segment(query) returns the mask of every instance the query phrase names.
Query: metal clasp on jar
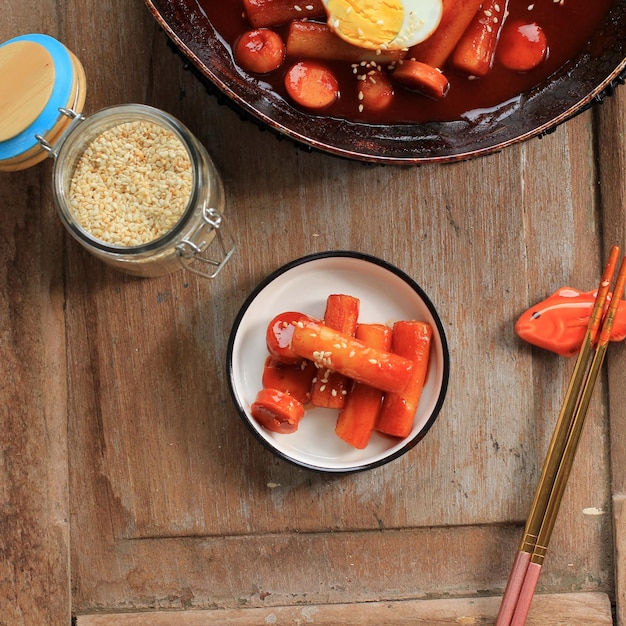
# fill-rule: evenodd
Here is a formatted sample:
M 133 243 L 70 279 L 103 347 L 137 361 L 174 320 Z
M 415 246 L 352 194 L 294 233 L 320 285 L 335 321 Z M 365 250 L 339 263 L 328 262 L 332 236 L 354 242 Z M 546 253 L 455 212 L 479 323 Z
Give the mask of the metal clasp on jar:
M 52 144 L 44 137 L 40 135 L 35 135 L 35 137 L 43 149 L 52 157 L 56 158 L 63 143 L 66 138 L 73 130 L 76 125 L 82 122 L 85 118 L 82 114 L 77 112 L 72 108 L 59 108 L 58 111 L 65 117 L 69 118 L 69 122 L 57 140 Z
M 186 269 L 205 278 L 214 278 L 220 271 L 233 253 L 235 248 L 234 240 L 225 224 L 222 214 L 214 208 L 204 207 L 202 211 L 202 221 L 193 232 L 176 246 L 177 255 L 182 266 Z M 206 254 L 213 245 L 211 252 L 218 251 L 218 259 L 212 259 Z M 210 269 L 195 267 L 191 264 L 195 261 L 210 267 Z

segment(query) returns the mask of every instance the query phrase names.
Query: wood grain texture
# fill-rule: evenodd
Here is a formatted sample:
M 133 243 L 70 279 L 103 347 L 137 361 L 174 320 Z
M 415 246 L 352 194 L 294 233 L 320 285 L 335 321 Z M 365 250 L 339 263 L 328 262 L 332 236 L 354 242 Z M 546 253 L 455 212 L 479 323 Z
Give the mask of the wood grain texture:
M 622 494 L 616 494 L 613 499 L 613 505 L 615 533 L 615 552 L 616 574 L 615 589 L 617 612 L 617 625 L 621 626 L 626 623 L 626 567 L 623 565 L 626 558 L 626 534 L 623 529 L 626 525 L 626 497 Z
M 124 102 L 144 102 L 168 111 L 185 123 L 207 147 L 223 177 L 228 197 L 227 215 L 240 247 L 218 279 L 211 283 L 183 273 L 150 280 L 135 280 L 106 268 L 63 233 L 52 204 L 49 162 L 25 172 L 0 175 L 0 358 L 3 364 L 0 442 L 0 624 L 67 624 L 71 609 L 81 626 L 94 626 L 118 612 L 152 611 L 155 625 L 165 610 L 182 611 L 180 624 L 207 623 L 218 613 L 224 625 L 276 614 L 295 624 L 306 608 L 317 611 L 316 623 L 351 623 L 355 603 L 364 603 L 374 624 L 391 613 L 397 626 L 413 614 L 434 625 L 465 616 L 485 625 L 497 609 L 573 362 L 524 345 L 514 336 L 513 323 L 522 311 L 564 284 L 590 290 L 596 284 L 605 248 L 616 239 L 624 244 L 624 136 L 626 105 L 623 93 L 545 137 L 472 162 L 415 168 L 369 166 L 306 152 L 257 129 L 211 97 L 170 48 L 143 3 L 132 0 L 80 4 L 51 0 L 10 0 L 0 26 L 0 40 L 29 31 L 56 35 L 84 64 L 88 82 L 87 113 Z M 379 256 L 403 269 L 425 288 L 443 317 L 452 356 L 451 385 L 444 409 L 429 435 L 408 455 L 385 467 L 352 476 L 324 476 L 289 466 L 262 449 L 239 420 L 228 393 L 224 365 L 228 332 L 250 289 L 277 267 L 307 253 L 349 248 Z M 623 346 L 609 350 L 609 373 L 597 390 L 544 569 L 533 617 L 536 624 L 611 624 L 608 599 L 618 598 L 623 619 L 623 593 L 615 590 L 614 548 L 618 558 L 617 579 L 623 581 L 623 517 L 618 497 L 611 520 L 611 495 L 625 492 Z M 146 623 L 129 614 L 117 624 Z
M 67 624 L 70 616 L 69 519 L 67 446 L 66 377 L 63 279 L 62 275 L 63 231 L 54 212 L 50 184 L 51 163 L 47 163 L 34 170 L 18 174 L 0 174 L 0 368 L 0 613 L 0 623 L 19 626 L 34 624 Z M 4 6 L 0 30 L 0 41 L 12 38 L 30 28 L 42 29 L 47 25 L 57 36 L 55 3 L 19 2 Z
M 479 598 L 468 599 L 391 602 L 373 602 L 358 606 L 350 605 L 317 605 L 302 607 L 285 606 L 266 609 L 244 609 L 201 611 L 188 611 L 183 613 L 161 612 L 107 615 L 103 616 L 92 615 L 78 616 L 77 626 L 148 626 L 169 626 L 174 619 L 181 626 L 202 626 L 219 623 L 224 626 L 248 626 L 252 624 L 273 624 L 277 626 L 293 626 L 303 624 L 313 624 L 323 626 L 491 626 L 498 610 L 498 598 Z M 608 597 L 598 593 L 547 595 L 537 596 L 535 604 L 528 617 L 527 626 L 610 626 L 612 622 Z
M 604 221 L 604 239 L 606 248 L 614 241 L 626 246 L 626 185 L 624 181 L 624 173 L 626 169 L 626 99 L 623 91 L 618 90 L 614 96 L 606 100 L 597 112 L 599 132 L 598 137 L 600 164 L 600 184 Z M 626 388 L 624 384 L 623 372 L 626 367 L 626 355 L 623 350 L 612 350 L 607 353 L 608 367 L 608 381 L 610 392 L 609 412 L 611 431 L 611 448 L 612 486 L 614 513 L 614 527 L 616 551 L 616 561 L 617 619 L 619 626 L 626 626 L 626 569 L 624 557 L 626 550 L 626 525 L 624 517 L 624 501 L 626 497 L 626 442 L 623 435 L 626 430 Z

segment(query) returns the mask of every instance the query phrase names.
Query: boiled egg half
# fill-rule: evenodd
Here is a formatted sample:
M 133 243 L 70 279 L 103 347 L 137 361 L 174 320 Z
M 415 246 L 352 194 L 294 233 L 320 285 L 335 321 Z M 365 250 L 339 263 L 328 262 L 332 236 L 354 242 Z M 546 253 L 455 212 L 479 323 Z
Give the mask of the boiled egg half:
M 364 48 L 378 50 L 388 50 L 408 48 L 425 40 L 436 30 L 442 15 L 442 0 L 323 0 L 328 16 L 328 25 L 342 39 L 354 45 Z

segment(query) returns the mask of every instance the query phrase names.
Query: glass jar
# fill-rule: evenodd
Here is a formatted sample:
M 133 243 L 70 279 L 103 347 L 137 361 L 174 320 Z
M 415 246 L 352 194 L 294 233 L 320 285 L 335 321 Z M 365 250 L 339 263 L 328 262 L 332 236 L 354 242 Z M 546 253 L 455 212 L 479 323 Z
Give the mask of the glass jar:
M 29 167 L 49 156 L 54 157 L 53 192 L 58 214 L 71 236 L 97 258 L 118 270 L 137 276 L 149 277 L 167 274 L 184 268 L 207 278 L 214 278 L 234 252 L 235 246 L 224 220 L 225 196 L 222 181 L 206 149 L 182 123 L 163 111 L 142 104 L 130 104 L 107 108 L 85 118 L 80 111 L 84 102 L 84 73 L 78 60 L 57 41 L 43 34 L 18 38 L 0 46 L 0 68 L 8 78 L 11 96 L 4 98 L 12 114 L 0 122 L 0 170 L 12 171 Z M 30 68 L 28 80 L 22 79 L 26 63 Z M 33 98 L 32 82 L 38 83 L 37 98 Z M 115 235 L 108 232 L 110 221 L 114 220 Z M 127 191 L 120 193 L 120 182 Z
M 214 277 L 234 252 L 234 243 L 224 224 L 223 212 L 225 204 L 223 184 L 213 163 L 204 147 L 185 126 L 167 113 L 144 105 L 130 104 L 104 109 L 86 118 L 77 114 L 64 138 L 49 149 L 55 160 L 53 171 L 53 188 L 55 200 L 61 220 L 74 238 L 94 255 L 117 269 L 138 276 L 158 276 L 184 268 L 206 277 Z M 181 216 L 172 228 L 156 239 L 136 245 L 116 245 L 97 238 L 80 223 L 70 201 L 70 190 L 75 177 L 79 160 L 93 141 L 114 127 L 142 120 L 171 132 L 184 147 L 191 165 L 191 191 Z

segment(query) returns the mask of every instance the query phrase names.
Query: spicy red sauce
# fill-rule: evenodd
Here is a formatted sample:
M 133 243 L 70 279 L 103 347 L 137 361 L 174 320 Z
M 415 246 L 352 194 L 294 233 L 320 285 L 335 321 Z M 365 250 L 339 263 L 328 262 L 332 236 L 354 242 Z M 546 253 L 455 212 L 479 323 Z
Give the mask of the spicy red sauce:
M 508 20 L 520 20 L 539 24 L 547 37 L 549 52 L 547 59 L 535 69 L 524 73 L 511 71 L 499 65 L 497 59 L 487 76 L 473 80 L 459 74 L 449 67 L 442 68 L 450 83 L 449 91 L 443 99 L 436 100 L 397 86 L 392 106 L 380 111 L 359 111 L 356 80 L 349 62 L 324 62 L 333 70 L 341 85 L 341 97 L 332 105 L 323 111 L 323 115 L 343 118 L 375 124 L 420 123 L 431 121 L 451 121 L 464 118 L 473 111 L 494 109 L 541 84 L 560 68 L 573 59 L 589 40 L 609 10 L 613 0 L 510 0 Z M 242 0 L 196 0 L 219 34 L 231 48 L 242 34 L 251 28 L 245 17 Z M 274 91 L 287 101 L 291 103 L 283 84 L 284 75 L 292 63 L 301 59 L 289 58 L 279 69 L 261 76 L 249 76 L 260 86 Z M 275 29 L 286 39 L 286 26 Z

